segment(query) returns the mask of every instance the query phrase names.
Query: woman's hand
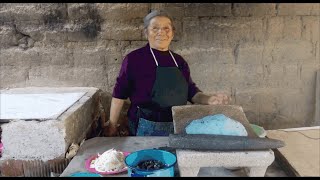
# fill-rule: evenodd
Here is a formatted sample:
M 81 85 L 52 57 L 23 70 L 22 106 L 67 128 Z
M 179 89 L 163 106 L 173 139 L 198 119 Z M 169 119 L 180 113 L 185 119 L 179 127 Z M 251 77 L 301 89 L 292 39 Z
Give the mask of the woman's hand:
M 225 105 L 230 103 L 231 102 L 231 98 L 226 95 L 227 94 L 222 93 L 218 93 L 214 95 L 213 95 L 208 98 L 208 104 L 211 105 Z
M 118 125 L 116 124 L 112 124 L 110 123 L 105 127 L 104 132 L 104 136 L 109 137 L 119 136 L 118 127 Z

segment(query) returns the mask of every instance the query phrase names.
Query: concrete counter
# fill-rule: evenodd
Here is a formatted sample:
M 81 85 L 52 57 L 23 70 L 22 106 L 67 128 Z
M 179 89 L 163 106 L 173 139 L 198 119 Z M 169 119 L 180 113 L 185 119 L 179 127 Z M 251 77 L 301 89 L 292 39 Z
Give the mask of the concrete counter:
M 88 172 L 85 167 L 85 161 L 93 155 L 100 153 L 100 154 L 109 149 L 114 148 L 118 150 L 132 152 L 144 149 L 164 147 L 169 146 L 168 137 L 160 137 L 150 136 L 146 137 L 132 136 L 128 136 L 126 137 L 97 137 L 87 140 L 82 144 L 75 157 L 74 157 L 60 176 L 61 177 L 65 177 L 70 175 L 76 172 Z M 218 166 L 216 167 L 211 167 L 205 166 L 199 169 L 198 177 L 217 176 L 247 176 L 243 168 L 238 170 L 229 170 Z M 286 175 L 275 161 L 268 169 L 265 175 L 267 177 L 285 177 Z M 102 175 L 108 177 L 127 177 L 127 171 L 122 173 L 113 175 Z M 265 154 L 271 151 L 269 150 L 265 151 L 259 151 L 254 153 Z M 182 175 L 178 172 L 178 167 L 176 164 L 175 172 L 178 176 Z M 244 151 L 243 154 L 248 154 L 248 152 Z M 190 161 L 196 161 L 194 159 Z

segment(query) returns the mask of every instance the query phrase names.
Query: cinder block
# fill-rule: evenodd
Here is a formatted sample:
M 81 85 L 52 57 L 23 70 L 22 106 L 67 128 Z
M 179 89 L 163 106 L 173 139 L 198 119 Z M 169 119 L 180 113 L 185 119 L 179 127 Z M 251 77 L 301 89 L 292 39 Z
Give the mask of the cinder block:
M 278 80 L 278 78 L 283 77 L 284 73 L 283 72 L 284 67 L 278 64 L 274 65 L 270 64 L 263 66 L 263 79 L 262 83 L 266 85 L 268 85 L 268 87 L 271 87 L 276 88 L 280 86 L 280 80 Z
M 42 42 L 47 45 L 56 44 L 62 44 L 66 42 L 67 42 L 67 36 L 66 32 L 62 31 L 63 32 L 59 31 L 60 32 L 54 31 L 44 31 L 43 34 L 43 40 Z
M 282 17 L 268 17 L 267 20 L 267 30 L 266 28 L 267 34 L 267 39 L 271 41 L 276 41 L 280 39 L 282 39 L 283 35 L 284 23 L 284 18 Z
M 101 23 L 97 21 L 89 20 L 89 21 L 81 23 L 74 24 L 70 24 L 69 23 L 68 28 L 65 28 L 67 39 L 68 41 L 75 42 L 83 41 L 84 42 L 95 42 L 100 35 L 101 30 L 102 32 L 102 27 Z
M 301 87 L 301 84 L 299 76 L 299 70 L 297 65 L 293 65 L 275 64 L 270 64 L 268 65 L 264 65 L 263 68 L 263 79 L 261 85 L 269 87 L 280 88 L 297 88 Z
M 44 16 L 44 12 L 39 9 L 36 4 L 25 4 L 21 6 L 18 6 L 9 8 L 7 9 L 11 11 L 11 16 L 13 17 L 15 21 L 29 21 L 40 20 Z
M 24 21 L 40 21 L 45 23 L 46 24 L 52 24 L 66 20 L 67 9 L 66 8 L 64 4 L 55 3 L 41 4 L 34 3 L 32 4 L 26 4 L 15 6 L 11 8 L 10 9 L 15 21 L 19 22 Z
M 0 24 L 1 22 L 0 26 L 2 23 L 8 22 L 12 22 L 14 18 L 13 17 L 10 10 L 7 9 L 7 10 L 3 8 L 0 12 Z
M 200 63 L 196 63 L 189 65 L 189 66 L 191 70 L 191 75 L 193 80 L 197 85 L 200 89 L 208 93 L 214 92 L 217 91 L 224 91 L 229 92 L 230 90 L 230 86 L 232 86 L 233 82 L 233 78 L 234 78 L 236 74 L 234 71 L 234 65 L 230 64 L 214 64 L 214 62 L 209 63 L 211 64 Z M 206 78 L 202 78 L 205 73 Z M 202 73 L 197 73 L 197 72 L 201 72 Z
M 266 28 L 266 20 L 262 18 L 253 18 L 250 22 L 250 32 L 251 36 L 249 36 L 248 40 L 256 43 L 260 43 L 261 44 L 265 42 L 266 38 L 266 32 L 265 34 Z
M 29 67 L 25 66 L 20 66 L 22 67 L 16 66 L 0 66 L 0 75 L 1 81 L 0 85 L 2 88 L 11 87 L 13 85 L 21 83 L 21 85 L 23 85 L 28 76 Z
M 188 47 L 190 48 L 185 47 L 174 51 L 183 57 L 184 57 L 186 61 L 190 64 L 197 63 L 204 63 L 212 65 L 215 64 L 233 64 L 234 62 L 233 49 L 229 48 L 213 47 L 208 46 L 210 47 L 205 47 L 201 48 L 197 47 Z
M 180 3 L 180 5 L 176 3 L 166 3 L 165 7 L 161 8 L 164 10 L 175 20 L 180 20 L 184 17 L 184 13 L 185 9 Z
M 302 39 L 305 40 L 311 41 L 311 42 L 315 43 L 318 41 L 319 43 L 320 35 L 320 17 L 312 16 L 306 16 L 302 17 Z
M 262 42 L 265 37 L 263 27 L 264 27 L 262 19 L 258 19 L 254 17 L 241 17 L 219 18 L 220 17 L 209 18 L 201 18 L 199 24 L 200 28 L 199 33 L 201 34 L 200 39 L 201 42 L 208 44 L 208 42 L 213 42 L 218 44 L 223 47 L 234 47 L 241 42 L 252 41 Z M 191 32 L 187 32 L 188 34 Z
M 234 3 L 233 11 L 232 11 L 234 16 L 275 16 L 276 14 L 276 7 L 275 9 L 276 4 L 274 3 Z
M 237 63 L 242 64 L 253 64 L 257 65 L 262 64 L 263 60 L 262 56 L 263 54 L 264 47 L 262 44 L 252 43 L 243 43 L 238 46 L 238 50 Z
M 288 63 L 299 62 L 310 62 L 314 61 L 314 56 L 312 52 L 313 48 L 313 47 L 312 43 L 308 41 L 288 40 L 284 40 L 282 41 L 278 41 L 280 42 L 274 44 L 274 47 L 270 55 L 272 57 L 274 62 Z
M 39 65 L 46 67 L 55 66 L 63 66 L 63 65 L 67 66 L 71 66 L 75 63 L 74 62 L 72 55 L 72 50 L 70 49 L 62 48 L 60 47 L 54 48 L 50 47 L 52 48 L 46 48 L 46 50 L 45 51 L 42 47 L 41 50 L 39 47 L 38 52 L 43 52 L 40 54 L 40 58 Z
M 202 37 L 203 39 L 203 33 L 201 36 L 200 29 L 200 23 L 198 19 L 193 17 L 188 18 L 188 17 L 184 18 L 183 19 L 183 23 L 182 28 L 183 26 L 182 33 L 182 42 L 180 42 L 184 45 L 192 44 L 195 45 L 199 45 Z M 202 27 L 203 29 L 206 27 Z M 192 37 L 191 35 L 192 33 Z
M 142 37 L 141 37 L 143 29 L 143 22 L 142 24 L 140 19 L 138 24 L 138 21 L 124 22 L 112 22 L 110 21 L 103 23 L 101 28 L 102 30 L 101 38 L 108 40 L 142 40 Z
M 319 68 L 319 65 L 318 67 L 313 65 L 314 64 L 308 64 L 306 63 L 301 65 L 301 78 L 300 76 L 302 83 L 303 81 L 303 86 L 305 87 L 309 86 L 314 88 L 311 89 L 314 89 L 315 85 L 316 72 Z
M 232 78 L 233 86 L 239 88 L 255 88 L 259 87 L 263 78 L 263 70 L 261 66 L 257 66 L 254 64 L 236 64 L 234 70 L 234 78 Z
M 90 67 L 80 68 L 76 70 L 80 73 L 77 74 L 80 74 L 82 70 L 82 73 L 84 73 L 84 81 L 82 81 L 83 85 L 86 86 L 95 86 L 95 84 L 101 84 L 101 83 L 106 85 L 107 83 L 107 75 L 108 77 L 105 67 L 101 66 L 98 68 L 99 67 L 95 67 L 91 66 L 93 67 Z M 75 80 L 76 76 L 76 74 L 74 77 Z
M 101 18 L 107 20 L 111 17 L 116 21 L 120 20 L 121 21 L 126 21 L 134 19 L 138 19 L 142 22 L 143 17 L 147 15 L 148 13 L 149 8 L 149 4 L 147 3 L 100 3 L 96 4 L 97 11 L 100 15 Z
M 105 49 L 99 48 L 88 48 L 84 49 L 74 49 L 73 51 L 74 67 L 102 67 L 105 63 L 105 53 L 106 55 Z
M 252 120 L 258 120 L 257 116 L 253 116 L 253 115 L 257 115 L 259 111 L 259 101 L 257 92 L 254 90 L 253 89 L 249 90 L 238 88 L 236 88 L 235 93 L 236 105 L 237 104 L 241 104 L 242 109 L 243 107 L 244 112 L 250 111 L 253 112 L 249 115 L 252 115 L 249 117 L 247 113 L 245 113 L 248 120 L 252 123 L 255 122 Z M 255 114 L 252 114 L 253 113 Z
M 68 19 L 69 18 L 71 20 L 81 21 L 82 19 L 86 19 L 91 18 L 95 16 L 95 14 L 90 14 L 93 13 L 92 8 L 89 4 L 85 3 L 73 3 L 71 4 L 67 4 Z
M 320 15 L 320 4 L 318 3 L 279 3 L 278 11 L 278 15 L 285 16 L 293 16 L 310 15 Z
M 108 85 L 110 87 L 114 87 L 114 86 L 116 82 L 116 80 L 119 74 L 121 67 L 121 65 L 119 64 L 115 65 L 113 65 L 108 67 L 107 73 Z M 112 92 L 111 90 L 110 92 Z
M 302 25 L 302 21 L 300 17 L 284 17 L 284 21 L 283 36 L 284 39 L 297 40 L 299 40 L 301 37 Z
M 209 63 L 210 64 L 215 64 L 217 67 L 217 64 L 233 64 L 234 62 L 233 49 L 231 48 L 218 48 L 210 47 L 212 48 L 207 47 L 209 48 L 203 48 L 204 52 L 199 52 L 203 54 L 198 56 L 199 58 L 200 56 L 202 60 Z M 228 74 L 223 74 L 226 75 Z
M 29 21 L 21 21 L 15 22 L 16 28 L 18 32 L 16 32 L 22 35 L 23 34 L 29 36 L 35 41 L 42 41 L 43 39 L 43 32 L 47 30 L 47 26 L 44 25 L 41 21 L 37 20 L 31 20 Z M 61 29 L 62 25 L 63 24 L 58 24 L 56 27 Z
M 24 50 L 28 49 L 33 47 L 35 41 L 39 41 L 42 37 L 42 36 L 39 32 L 41 28 L 37 23 L 32 23 L 26 22 L 22 23 L 16 22 L 14 27 L 12 24 L 10 24 L 1 26 L 0 37 L 1 38 L 3 43 L 1 44 L 2 48 L 9 48 L 17 46 Z M 29 26 L 35 26 L 38 28 L 31 27 Z M 22 48 L 25 47 L 27 48 Z
M 312 118 L 312 107 L 308 106 L 311 102 L 312 96 L 308 97 L 307 93 L 302 93 L 300 89 L 286 88 L 270 88 L 267 87 L 259 89 L 253 90 L 251 91 L 256 93 L 256 98 L 258 101 L 257 108 L 257 112 L 258 116 L 254 117 L 258 125 L 262 126 L 266 129 L 274 129 L 296 127 L 303 126 L 306 121 L 304 117 L 308 117 Z
M 1 42 L 0 47 L 1 49 L 6 48 L 8 48 L 12 46 L 18 46 L 18 40 L 19 40 L 14 29 L 12 27 L 8 26 L 1 26 L 0 29 L 1 29 L 0 32 L 0 40 Z
M 231 3 L 187 3 L 185 6 L 185 16 L 191 16 L 189 17 L 200 16 L 198 17 L 205 16 L 214 16 L 212 17 L 219 16 L 232 16 L 231 11 Z
M 172 41 L 181 41 L 182 39 L 182 26 L 183 22 L 179 19 L 173 19 L 173 23 L 175 28 L 174 36 Z M 142 36 L 144 37 L 144 32 Z
M 114 64 L 121 64 L 123 59 L 120 47 L 116 47 L 114 48 L 112 49 L 114 50 L 108 49 L 106 49 L 105 53 L 104 60 L 107 65 L 108 66 Z

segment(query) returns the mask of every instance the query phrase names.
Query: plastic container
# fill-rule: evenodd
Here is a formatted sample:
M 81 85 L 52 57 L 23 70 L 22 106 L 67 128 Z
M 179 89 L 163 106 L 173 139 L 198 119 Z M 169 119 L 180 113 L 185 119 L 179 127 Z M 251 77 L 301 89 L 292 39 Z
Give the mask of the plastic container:
M 250 124 L 250 125 L 258 137 L 259 136 L 261 138 L 265 138 L 266 134 L 267 136 L 265 129 L 262 127 L 254 124 Z
M 68 177 L 103 177 L 101 175 L 93 173 L 83 172 L 77 172 L 72 174 Z
M 174 177 L 174 167 L 177 161 L 177 159 L 175 155 L 167 151 L 154 149 L 144 149 L 146 150 L 142 150 L 134 152 L 133 152 L 125 158 L 125 162 L 128 168 L 128 176 L 131 177 Z M 155 170 L 145 170 L 137 169 L 136 166 L 137 166 L 139 162 L 147 160 L 152 160 L 150 159 L 160 161 L 166 165 L 164 168 Z

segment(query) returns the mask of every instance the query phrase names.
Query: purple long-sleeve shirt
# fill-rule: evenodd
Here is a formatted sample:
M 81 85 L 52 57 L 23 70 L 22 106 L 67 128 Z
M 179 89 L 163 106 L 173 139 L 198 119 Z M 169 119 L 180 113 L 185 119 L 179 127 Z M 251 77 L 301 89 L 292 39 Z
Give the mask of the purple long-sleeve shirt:
M 149 48 L 150 48 L 149 44 L 131 52 L 125 57 L 122 63 L 121 69 L 117 78 L 116 81 L 112 96 L 119 99 L 125 99 L 130 98 L 131 104 L 128 113 L 129 120 L 136 120 L 137 105 L 138 106 L 142 104 L 147 104 L 151 102 L 151 93 L 153 85 L 155 81 L 156 75 L 156 67 L 157 67 Z M 190 70 L 188 65 L 186 61 L 179 55 L 171 51 L 176 60 L 179 67 L 188 84 L 188 101 L 192 103 L 191 98 L 198 92 L 200 92 L 199 88 L 196 85 L 192 80 L 190 74 Z M 154 49 L 152 49 L 157 60 L 159 66 L 168 67 L 176 67 L 176 66 L 169 52 L 170 51 L 161 51 Z

